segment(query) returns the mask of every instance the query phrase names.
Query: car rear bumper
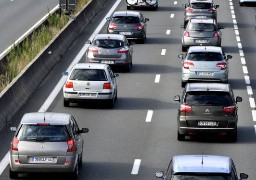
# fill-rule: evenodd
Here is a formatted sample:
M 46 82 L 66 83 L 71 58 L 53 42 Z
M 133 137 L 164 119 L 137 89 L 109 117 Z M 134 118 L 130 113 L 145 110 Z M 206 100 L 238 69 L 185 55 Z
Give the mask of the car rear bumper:
M 207 76 L 209 75 L 201 76 L 196 74 L 196 72 L 191 72 L 187 73 L 183 73 L 182 76 L 182 80 L 183 82 L 194 81 L 215 81 L 226 82 L 228 81 L 228 77 L 227 73 L 219 72 L 214 72 L 214 75 L 211 75 Z
M 68 92 L 64 91 L 63 94 L 65 99 L 73 102 L 83 101 L 87 101 L 104 100 L 108 100 L 113 98 L 114 94 L 113 92 L 99 93 L 98 93 L 96 97 L 82 97 L 78 95 L 78 92 Z M 90 91 L 89 93 L 91 93 Z
M 221 40 L 216 38 L 202 38 L 200 39 L 207 40 L 207 42 L 201 43 L 196 42 L 196 40 L 198 40 L 201 38 L 185 38 L 187 39 L 182 39 L 182 46 L 187 48 L 191 46 L 220 46 L 221 44 Z
M 124 34 L 127 39 L 143 39 L 144 38 L 143 35 L 143 31 L 135 31 L 137 32 L 133 31 L 125 30 L 123 31 L 122 30 L 118 31 L 108 32 L 110 34 L 122 34 L 122 32 L 131 32 L 131 34 L 127 35 L 129 34 Z
M 108 64 L 110 66 L 125 66 L 131 62 L 131 60 L 129 59 L 115 59 L 111 58 L 110 60 L 110 58 L 108 59 L 92 58 L 93 59 L 88 59 L 88 62 L 91 63 L 95 63 Z
M 226 134 L 231 135 L 236 133 L 236 129 L 235 127 L 225 128 L 211 128 L 203 127 L 205 128 L 193 127 L 179 127 L 179 133 L 185 135 L 190 135 L 207 134 Z

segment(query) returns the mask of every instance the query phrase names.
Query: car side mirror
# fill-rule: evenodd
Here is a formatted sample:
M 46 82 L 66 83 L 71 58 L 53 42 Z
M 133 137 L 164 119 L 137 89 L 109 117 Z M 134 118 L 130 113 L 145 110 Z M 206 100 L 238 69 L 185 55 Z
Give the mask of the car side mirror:
M 232 56 L 231 55 L 227 55 L 227 60 L 232 59 Z
M 159 178 L 163 178 L 164 176 L 164 172 L 162 171 L 157 171 L 155 174 L 156 177 Z
M 178 57 L 178 58 L 182 58 L 183 60 L 184 56 L 183 54 L 179 54 Z
M 240 179 L 248 179 L 248 175 L 244 173 L 240 173 Z
M 63 72 L 63 74 L 62 72 L 63 76 L 68 76 L 68 72 Z
M 175 96 L 174 96 L 173 100 L 176 101 L 180 102 L 180 97 L 181 96 L 177 95 Z
M 88 40 L 84 43 L 89 44 L 93 43 L 90 41 L 92 40 Z
M 214 7 L 215 9 L 219 8 L 219 5 L 215 5 Z
M 106 19 L 107 21 L 111 21 L 109 20 L 112 18 L 108 17 Z
M 88 133 L 89 131 L 89 129 L 87 128 L 82 128 L 82 129 L 77 132 L 80 133 Z
M 238 102 L 242 102 L 242 97 L 238 96 L 236 98 L 236 104 Z
M 119 74 L 114 74 L 114 77 L 119 77 Z
M 145 18 L 145 22 L 149 21 L 149 18 Z
M 15 132 L 17 131 L 17 128 L 15 127 L 10 127 L 10 131 Z

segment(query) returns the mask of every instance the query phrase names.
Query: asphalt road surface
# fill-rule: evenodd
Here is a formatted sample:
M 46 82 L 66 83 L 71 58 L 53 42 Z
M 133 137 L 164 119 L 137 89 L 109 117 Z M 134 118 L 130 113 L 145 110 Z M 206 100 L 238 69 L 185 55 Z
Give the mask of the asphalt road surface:
M 101 179 L 108 180 L 142 180 L 155 179 L 154 174 L 157 170 L 166 170 L 170 159 L 173 155 L 188 154 L 205 154 L 224 155 L 232 157 L 237 167 L 237 172 L 246 172 L 251 180 L 255 180 L 256 174 L 255 169 L 256 165 L 255 146 L 256 141 L 255 132 L 256 117 L 252 116 L 255 108 L 254 95 L 256 58 L 255 15 L 254 7 L 240 7 L 237 1 L 227 1 L 215 0 L 215 4 L 219 4 L 218 15 L 218 23 L 224 26 L 222 43 L 225 53 L 234 56 L 229 62 L 230 83 L 234 90 L 235 95 L 243 96 L 243 102 L 239 104 L 238 142 L 234 143 L 223 141 L 217 138 L 194 139 L 183 142 L 177 141 L 177 125 L 176 121 L 178 104 L 172 100 L 174 95 L 182 95 L 181 80 L 181 62 L 177 55 L 181 53 L 181 38 L 183 30 L 179 26 L 183 24 L 183 17 L 184 9 L 182 5 L 187 0 L 159 0 L 159 9 L 155 11 L 141 10 L 145 17 L 149 18 L 146 44 L 139 44 L 133 43 L 134 51 L 133 68 L 130 73 L 120 72 L 118 79 L 118 101 L 114 109 L 108 109 L 90 104 L 82 106 L 63 107 L 63 97 L 60 91 L 47 111 L 71 113 L 77 120 L 80 127 L 86 127 L 90 129 L 89 134 L 84 134 L 85 144 L 82 169 L 80 168 L 79 179 L 97 180 Z M 104 17 L 116 0 L 110 0 L 108 6 L 95 18 L 93 22 L 77 40 L 40 86 L 21 111 L 14 118 L 12 125 L 16 126 L 23 114 L 27 112 L 38 111 L 58 82 L 64 72 L 80 50 L 86 41 Z M 6 129 L 1 132 L 0 142 L 1 146 L 0 159 L 4 157 L 9 149 L 9 145 L 13 135 Z M 8 165 L 0 176 L 1 180 L 9 180 Z M 126 4 L 123 0 L 116 10 L 126 10 Z M 106 33 L 106 25 L 100 32 Z M 80 62 L 85 62 L 83 57 Z M 53 174 L 46 177 L 51 178 Z M 26 174 L 23 179 L 27 179 Z

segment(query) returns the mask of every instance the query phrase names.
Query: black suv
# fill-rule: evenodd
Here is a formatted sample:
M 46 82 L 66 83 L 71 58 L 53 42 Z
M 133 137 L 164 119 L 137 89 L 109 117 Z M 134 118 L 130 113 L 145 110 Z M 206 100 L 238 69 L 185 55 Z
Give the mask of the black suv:
M 142 13 L 134 11 L 117 11 L 113 14 L 112 18 L 108 17 L 107 19 L 109 22 L 107 30 L 107 33 L 112 34 L 120 34 L 125 35 L 127 39 L 132 39 L 139 40 L 140 43 L 144 43 L 144 42 L 146 38 L 146 30 L 147 26 L 146 22 L 150 20 L 149 19 L 143 17 Z
M 188 21 L 192 18 L 211 18 L 216 20 L 217 22 L 217 13 L 216 9 L 220 6 L 218 5 L 214 5 L 213 0 L 189 0 L 189 3 L 187 4 L 183 4 L 183 7 L 185 7 L 184 18 L 184 26 L 186 25 Z
M 194 136 L 198 135 L 202 133 L 211 133 L 223 136 L 227 136 L 232 141 L 237 141 L 237 124 L 238 118 L 237 111 L 237 107 L 236 103 L 242 101 L 242 98 L 238 96 L 234 98 L 233 92 L 229 84 L 215 83 L 188 83 L 185 87 L 182 98 L 178 95 L 174 96 L 174 101 L 178 101 L 181 102 L 180 106 L 178 110 L 178 115 L 177 119 L 178 123 L 178 128 L 177 139 L 180 141 L 185 140 L 185 135 Z

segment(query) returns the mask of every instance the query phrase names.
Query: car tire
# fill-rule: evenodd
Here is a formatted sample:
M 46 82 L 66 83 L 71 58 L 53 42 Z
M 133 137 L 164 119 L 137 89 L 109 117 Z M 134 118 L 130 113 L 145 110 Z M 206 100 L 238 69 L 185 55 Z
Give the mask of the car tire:
M 185 135 L 184 134 L 180 134 L 178 130 L 177 135 L 177 140 L 180 141 L 184 141 L 185 139 Z
M 156 11 L 158 8 L 158 2 L 155 7 L 152 9 Z
M 187 82 L 183 81 L 181 81 L 181 87 L 184 88 L 186 86 Z
M 128 63 L 125 67 L 125 71 L 128 72 L 130 72 L 131 71 L 132 63 Z
M 83 166 L 83 159 L 82 161 L 83 157 L 83 152 L 81 152 L 80 158 L 78 164 L 78 166 L 79 168 Z
M 116 103 L 118 97 L 117 96 L 117 91 L 116 89 L 116 94 L 114 99 Z
M 234 134 L 231 135 L 229 139 L 231 142 L 237 142 L 237 128 L 234 133 Z
M 111 109 L 114 107 L 115 102 L 115 98 L 113 97 L 112 99 L 108 100 L 107 101 L 107 107 Z
M 73 180 L 77 180 L 78 178 L 79 170 L 78 163 L 75 168 L 74 172 L 70 173 L 70 179 Z
M 12 179 L 17 179 L 18 178 L 18 174 L 20 173 L 12 171 L 11 170 L 10 168 L 9 170 L 9 178 Z
M 131 10 L 131 6 L 127 6 L 127 10 Z
M 64 107 L 69 107 L 70 106 L 70 102 L 68 100 L 64 99 L 63 102 Z
M 186 52 L 187 50 L 187 48 L 182 45 L 182 52 Z

